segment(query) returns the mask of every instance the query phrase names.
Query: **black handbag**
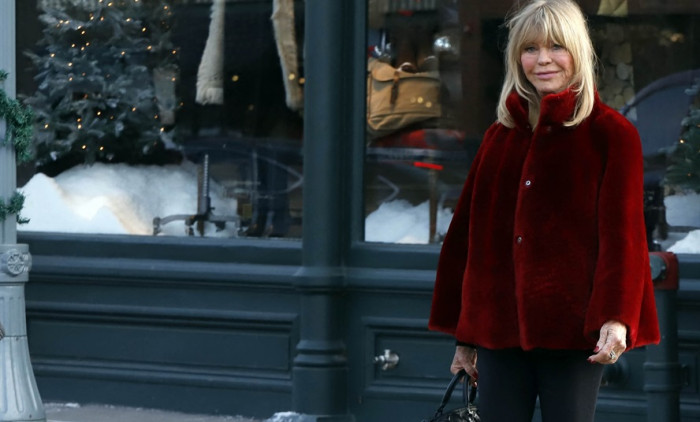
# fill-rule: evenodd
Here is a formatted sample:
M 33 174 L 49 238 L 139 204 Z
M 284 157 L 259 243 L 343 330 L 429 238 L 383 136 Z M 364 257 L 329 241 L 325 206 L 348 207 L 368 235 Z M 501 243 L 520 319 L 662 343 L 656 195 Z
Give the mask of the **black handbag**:
M 451 380 L 444 394 L 441 404 L 431 419 L 425 419 L 421 422 L 481 422 L 476 405 L 474 403 L 476 397 L 477 389 L 469 385 L 469 376 L 467 376 L 465 370 L 461 370 Z M 463 396 L 464 407 L 457 408 L 444 413 L 444 409 L 451 397 L 454 389 L 459 380 L 464 377 Z

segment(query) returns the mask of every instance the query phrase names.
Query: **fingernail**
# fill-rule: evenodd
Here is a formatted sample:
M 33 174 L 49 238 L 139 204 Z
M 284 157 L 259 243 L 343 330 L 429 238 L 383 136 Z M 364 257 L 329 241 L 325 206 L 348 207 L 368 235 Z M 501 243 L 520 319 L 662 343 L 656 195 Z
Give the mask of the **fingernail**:
M 597 353 L 600 349 L 600 347 L 598 346 L 596 346 L 593 351 L 595 353 Z
M 587 361 L 592 364 L 595 363 L 591 358 L 588 358 Z

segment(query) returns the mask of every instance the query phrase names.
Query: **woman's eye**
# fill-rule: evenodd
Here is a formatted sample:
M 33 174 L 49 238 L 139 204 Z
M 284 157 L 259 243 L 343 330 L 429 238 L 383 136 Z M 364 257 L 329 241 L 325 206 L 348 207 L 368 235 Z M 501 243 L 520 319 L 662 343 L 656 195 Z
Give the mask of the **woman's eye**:
M 532 53 L 536 52 L 536 48 L 533 46 L 527 46 L 529 47 L 525 47 L 524 51 L 527 53 Z
M 565 50 L 565 46 L 564 48 L 563 46 L 558 44 L 554 44 L 552 48 L 554 50 Z

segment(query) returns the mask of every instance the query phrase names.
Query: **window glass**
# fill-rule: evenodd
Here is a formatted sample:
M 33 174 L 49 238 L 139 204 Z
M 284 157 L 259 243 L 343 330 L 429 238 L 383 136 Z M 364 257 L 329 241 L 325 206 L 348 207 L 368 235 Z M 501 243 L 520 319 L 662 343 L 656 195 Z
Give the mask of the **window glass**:
M 17 0 L 18 96 L 35 110 L 35 162 L 18 170 L 18 185 L 27 197 L 22 215 L 31 221 L 18 230 L 155 235 L 239 237 L 301 237 L 303 70 L 303 0 L 41 0 L 36 3 Z
M 368 0 L 368 57 L 366 147 L 364 175 L 366 241 L 397 243 L 440 243 L 449 224 L 456 201 L 483 133 L 495 119 L 495 111 L 503 76 L 503 52 L 507 36 L 502 24 L 514 2 L 507 0 L 497 0 L 479 4 L 454 0 Z M 597 0 L 580 3 L 588 17 L 591 34 L 600 62 L 598 86 L 601 99 L 625 115 L 637 128 L 641 136 L 645 160 L 645 211 L 649 249 L 700 254 L 700 114 L 698 110 L 700 82 L 700 3 L 693 1 L 664 2 L 659 0 L 647 0 L 638 2 Z

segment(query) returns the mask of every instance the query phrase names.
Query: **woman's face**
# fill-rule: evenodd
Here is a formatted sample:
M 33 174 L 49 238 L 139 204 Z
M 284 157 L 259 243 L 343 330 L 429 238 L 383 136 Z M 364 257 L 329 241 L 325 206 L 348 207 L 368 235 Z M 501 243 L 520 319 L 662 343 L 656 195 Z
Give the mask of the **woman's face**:
M 570 85 L 573 74 L 573 58 L 566 48 L 548 41 L 539 41 L 525 44 L 521 53 L 520 60 L 523 72 L 528 80 L 535 88 L 540 96 L 563 91 Z

